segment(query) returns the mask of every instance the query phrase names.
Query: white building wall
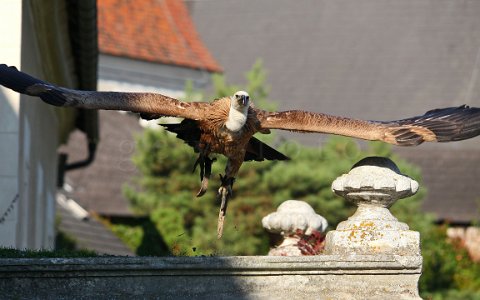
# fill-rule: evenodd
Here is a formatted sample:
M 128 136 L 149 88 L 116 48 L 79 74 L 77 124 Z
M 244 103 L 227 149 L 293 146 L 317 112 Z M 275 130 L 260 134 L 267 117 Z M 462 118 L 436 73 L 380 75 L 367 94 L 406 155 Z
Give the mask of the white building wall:
M 54 247 L 54 235 L 55 217 L 51 211 L 55 206 L 55 200 L 53 196 L 56 192 L 57 168 L 59 137 L 59 120 L 55 108 L 41 101 L 37 98 L 21 95 L 20 99 L 19 130 L 19 181 L 21 185 L 19 192 L 19 221 L 17 225 L 17 248 L 44 249 L 50 249 Z M 53 66 L 64 63 L 66 68 L 68 54 L 62 57 L 62 53 L 68 53 L 69 49 L 61 48 L 63 44 L 59 43 L 56 49 L 52 49 L 48 52 L 42 47 L 40 34 L 44 33 L 36 28 L 39 22 L 38 15 L 34 15 L 37 2 L 24 1 L 21 38 L 22 38 L 21 56 L 22 70 L 38 78 L 46 78 L 45 73 L 49 62 Z M 64 23 L 59 20 L 63 12 L 61 5 L 65 2 L 59 1 L 54 4 L 52 13 L 59 31 Z M 49 55 L 56 53 L 57 57 L 53 61 Z M 62 35 L 58 32 L 48 32 L 56 36 Z
M 18 173 L 19 149 L 19 102 L 20 98 L 19 94 L 7 89 L 0 87 L 0 218 L 2 218 L 9 209 L 8 214 L 0 225 L 0 246 L 5 247 L 15 247 L 17 242 L 17 234 L 16 230 L 19 219 L 19 201 L 17 195 L 19 194 Z M 3 0 L 0 4 L 0 20 L 2 20 L 2 26 L 0 26 L 0 62 L 19 67 L 21 59 L 21 45 L 22 1 L 14 0 Z
M 27 96 L 21 96 L 16 92 L 0 87 L 0 247 L 7 247 L 39 249 L 53 248 L 55 231 L 54 196 L 56 188 L 58 133 L 58 119 L 54 109 L 50 106 Z M 0 62 L 20 69 L 35 76 L 43 77 L 40 66 L 41 59 L 30 11 L 32 2 L 15 0 L 1 0 L 0 5 L 0 19 L 3 23 L 0 27 Z M 2 222 L 2 218 L 8 210 L 9 212 Z
M 159 93 L 174 98 L 184 100 L 186 84 L 189 80 L 196 89 L 205 89 L 211 83 L 211 73 L 203 70 L 198 70 L 176 66 L 144 61 L 123 57 L 119 57 L 103 54 L 99 55 L 98 91 L 139 92 L 144 92 Z M 164 128 L 158 125 L 158 120 L 149 120 L 139 119 L 140 126 L 152 128 Z M 178 122 L 178 118 L 163 118 L 161 122 Z M 202 99 L 194 99 L 197 101 Z
M 181 67 L 156 63 L 102 54 L 99 57 L 98 90 L 103 91 L 150 92 L 160 93 L 175 98 L 183 98 L 185 89 L 186 81 L 191 81 L 196 88 L 206 88 L 210 83 L 211 75 L 208 71 L 197 70 Z

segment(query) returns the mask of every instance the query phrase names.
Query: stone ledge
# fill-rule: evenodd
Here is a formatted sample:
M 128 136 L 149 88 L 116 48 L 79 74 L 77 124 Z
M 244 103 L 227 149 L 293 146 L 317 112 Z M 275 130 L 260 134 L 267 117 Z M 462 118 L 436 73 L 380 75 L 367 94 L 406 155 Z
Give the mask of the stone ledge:
M 421 271 L 422 258 L 417 256 L 375 255 L 355 255 L 349 256 L 321 255 L 306 257 L 280 257 L 264 256 L 242 257 L 112 257 L 84 258 L 4 259 L 0 260 L 0 293 L 7 298 L 92 299 L 102 298 L 129 299 L 133 297 L 168 299 L 320 299 L 343 299 L 346 295 L 350 299 L 383 299 L 387 296 L 405 299 L 418 299 L 418 295 L 409 292 L 415 290 Z
M 84 272 L 107 271 L 139 271 L 143 270 L 156 271 L 189 272 L 232 272 L 255 273 L 255 274 L 287 272 L 296 274 L 306 272 L 310 273 L 315 272 L 322 273 L 335 271 L 347 273 L 374 270 L 380 273 L 391 273 L 392 271 L 403 270 L 403 272 L 414 272 L 421 269 L 422 258 L 418 256 L 376 255 L 354 255 L 350 256 L 328 255 L 321 255 L 317 256 L 281 257 L 263 256 L 210 257 L 113 257 L 79 258 L 4 259 L 0 260 L 0 278 L 6 276 L 10 277 L 9 273 L 34 272 L 42 272 L 41 276 L 45 276 L 45 272 L 69 272 L 80 271 Z

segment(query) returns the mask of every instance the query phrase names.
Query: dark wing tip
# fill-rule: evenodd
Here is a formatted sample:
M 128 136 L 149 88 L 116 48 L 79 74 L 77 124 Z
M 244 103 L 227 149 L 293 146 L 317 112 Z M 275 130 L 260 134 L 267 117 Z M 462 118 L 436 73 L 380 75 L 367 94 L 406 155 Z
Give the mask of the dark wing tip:
M 39 97 L 46 103 L 57 106 L 62 106 L 65 104 L 66 100 L 59 90 L 54 86 L 31 76 L 18 70 L 15 66 L 10 67 L 5 64 L 0 64 L 0 84 L 19 93 Z
M 46 84 L 46 83 L 18 70 L 16 67 L 12 66 L 10 67 L 4 64 L 0 65 L 0 84 L 17 92 L 25 94 L 31 94 L 35 89 L 31 91 L 33 86 L 40 84 Z
M 422 123 L 434 133 L 438 142 L 458 141 L 472 138 L 476 136 L 480 135 L 480 108 L 470 107 L 466 105 L 461 106 L 434 110 L 426 114 L 424 120 L 418 120 Z
M 421 116 L 406 119 L 393 122 L 389 124 L 392 128 L 390 132 L 398 145 L 409 146 L 417 145 L 425 141 L 432 141 L 443 142 L 458 141 L 472 138 L 480 135 L 480 108 L 470 107 L 466 105 L 461 106 L 437 109 L 431 110 Z

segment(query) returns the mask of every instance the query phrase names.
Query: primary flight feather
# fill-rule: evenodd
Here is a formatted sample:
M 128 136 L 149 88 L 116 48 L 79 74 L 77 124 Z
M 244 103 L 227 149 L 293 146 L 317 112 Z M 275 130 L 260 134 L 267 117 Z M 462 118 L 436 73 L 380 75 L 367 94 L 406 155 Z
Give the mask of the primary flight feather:
M 208 102 L 183 102 L 160 94 L 150 93 L 134 93 L 85 91 L 63 88 L 40 80 L 7 65 L 0 65 L 0 84 L 23 94 L 40 97 L 46 103 L 57 106 L 93 109 L 120 110 L 135 112 L 146 118 L 158 118 L 164 116 L 180 117 L 185 119 L 180 124 L 164 124 L 167 130 L 176 133 L 178 137 L 194 148 L 200 154 L 194 166 L 200 166 L 201 188 L 197 195 L 201 196 L 206 192 L 211 172 L 211 165 L 214 161 L 209 154 L 216 153 L 226 156 L 228 160 L 218 194 L 222 202 L 220 210 L 218 232 L 221 237 L 223 220 L 235 177 L 244 160 L 287 160 L 286 156 L 253 137 L 256 132 L 269 133 L 271 129 L 277 129 L 301 132 L 314 132 L 340 135 L 369 140 L 376 140 L 402 146 L 414 146 L 426 142 L 445 142 L 462 140 L 474 137 L 480 134 L 480 108 L 463 106 L 431 110 L 420 116 L 394 121 L 366 121 L 296 110 L 280 112 L 270 112 L 254 108 L 247 92 L 240 91 L 231 96 Z

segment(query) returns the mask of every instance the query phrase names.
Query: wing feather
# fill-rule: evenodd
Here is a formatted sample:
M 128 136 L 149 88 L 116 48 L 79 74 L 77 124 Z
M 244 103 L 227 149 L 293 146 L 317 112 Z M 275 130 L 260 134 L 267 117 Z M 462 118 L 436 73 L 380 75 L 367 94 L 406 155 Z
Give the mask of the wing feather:
M 437 109 L 429 111 L 423 115 L 405 119 L 385 122 L 381 121 L 366 121 L 333 116 L 319 113 L 300 111 L 271 112 L 257 111 L 261 129 L 278 129 L 303 132 L 314 132 L 340 135 L 369 140 L 377 140 L 403 146 L 414 146 L 427 141 L 444 142 L 464 140 L 480 135 L 480 108 L 463 106 Z
M 378 140 L 383 138 L 384 128 L 373 122 L 333 116 L 325 114 L 304 111 L 292 110 L 293 111 L 275 112 L 272 113 L 263 111 L 256 112 L 260 122 L 260 126 L 261 130 L 278 129 L 300 132 L 312 132 L 333 134 L 354 137 L 369 140 Z
M 289 160 L 291 159 L 273 148 L 254 137 L 251 137 L 247 146 L 244 161 L 252 161 L 275 160 Z
M 380 123 L 388 128 L 386 134 L 398 138 L 400 128 L 405 128 L 417 134 L 411 136 L 409 142 L 416 143 L 420 143 L 424 141 L 429 141 L 446 142 L 464 140 L 480 135 L 480 108 L 463 105 L 458 107 L 452 107 L 432 110 L 420 116 L 389 122 L 382 122 Z M 399 137 L 406 138 L 401 136 Z
M 59 87 L 49 83 L 42 81 L 27 74 L 19 71 L 15 68 L 2 64 L 0 67 L 0 84 L 6 87 L 23 94 L 40 97 L 46 103 L 57 106 L 93 109 L 118 110 L 129 111 L 151 115 L 181 117 L 191 119 L 198 120 L 202 118 L 204 111 L 204 107 L 209 103 L 197 102 L 184 102 L 160 94 L 150 93 L 99 92 L 93 91 L 83 91 Z

